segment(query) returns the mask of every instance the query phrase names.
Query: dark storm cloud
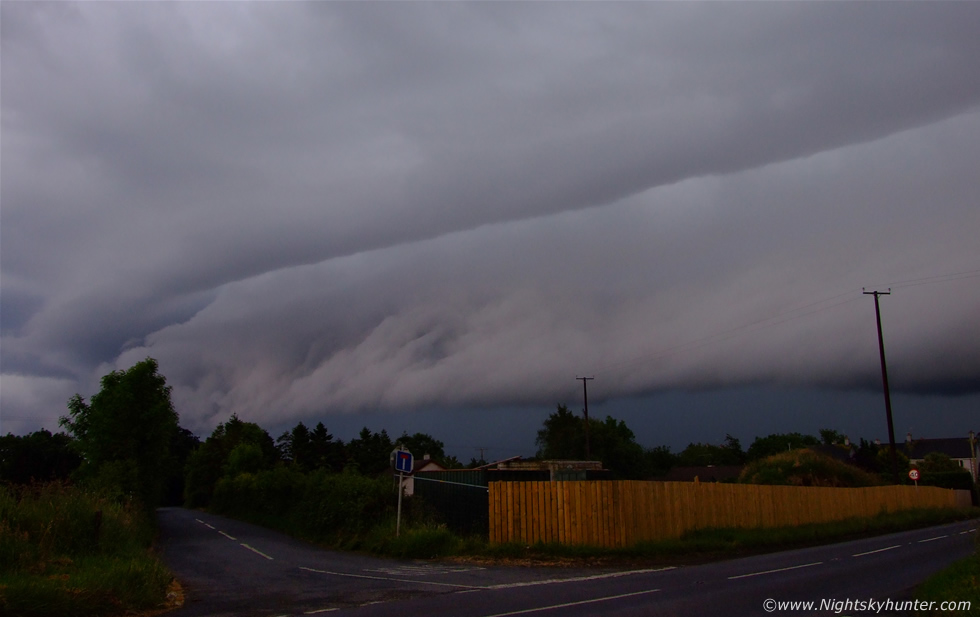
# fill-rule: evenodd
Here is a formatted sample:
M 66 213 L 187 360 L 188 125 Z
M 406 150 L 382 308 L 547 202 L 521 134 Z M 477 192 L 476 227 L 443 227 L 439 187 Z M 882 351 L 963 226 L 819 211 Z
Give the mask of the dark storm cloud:
M 653 362 L 655 370 L 610 370 L 611 386 L 628 393 L 660 388 L 774 380 L 810 384 L 866 383 L 873 375 L 874 348 L 856 342 L 868 325 L 827 308 L 812 328 L 767 328 L 750 339 L 711 339 L 711 346 L 688 349 L 692 340 L 774 315 L 796 300 L 859 287 L 878 276 L 886 282 L 978 268 L 973 240 L 980 81 L 971 78 L 980 50 L 976 4 L 178 4 L 4 4 L 2 8 L 4 391 L 31 402 L 30 376 L 74 374 L 85 391 L 99 372 L 153 354 L 197 418 L 243 411 L 256 416 L 408 406 L 539 402 L 555 395 L 551 382 L 570 373 Z M 895 339 L 929 361 L 908 369 L 908 388 L 954 387 L 976 375 L 976 352 L 961 344 L 978 302 L 975 281 L 940 308 L 926 295 L 894 309 L 912 321 L 939 313 L 920 338 L 911 329 Z M 681 345 L 665 367 L 649 358 Z

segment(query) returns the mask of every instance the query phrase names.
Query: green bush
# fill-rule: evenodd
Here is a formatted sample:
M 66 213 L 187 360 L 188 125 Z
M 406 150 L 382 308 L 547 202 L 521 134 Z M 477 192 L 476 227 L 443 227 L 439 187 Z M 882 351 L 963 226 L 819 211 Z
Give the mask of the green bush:
M 974 487 L 972 476 L 969 471 L 961 469 L 955 471 L 923 472 L 919 480 L 919 484 L 925 486 L 932 486 L 951 489 L 970 490 L 972 491 Z
M 273 469 L 253 473 L 243 473 L 231 478 L 224 478 L 218 481 L 210 503 L 213 511 L 270 526 L 317 541 L 338 544 L 361 538 L 371 529 L 395 515 L 396 494 L 392 482 L 386 478 L 371 478 L 352 473 L 334 473 L 322 469 L 307 475 L 281 465 Z
M 853 487 L 874 486 L 882 483 L 878 477 L 856 467 L 806 449 L 785 452 L 753 462 L 746 466 L 739 478 L 740 483 L 751 484 L 809 486 L 842 487 Z
M 389 521 L 385 524 L 375 526 L 361 547 L 372 552 L 399 558 L 416 559 L 431 559 L 457 554 L 464 550 L 464 541 L 442 525 L 427 524 L 402 528 L 400 535 L 396 536 L 395 521 Z

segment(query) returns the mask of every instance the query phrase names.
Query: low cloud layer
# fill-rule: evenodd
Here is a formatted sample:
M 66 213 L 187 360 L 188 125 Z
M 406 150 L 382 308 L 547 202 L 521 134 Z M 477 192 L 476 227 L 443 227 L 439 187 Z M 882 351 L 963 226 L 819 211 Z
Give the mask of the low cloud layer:
M 185 425 L 206 428 L 234 413 L 269 424 L 331 413 L 553 403 L 575 375 L 601 374 L 606 397 L 750 384 L 870 389 L 878 378 L 873 302 L 860 288 L 895 288 L 881 303 L 894 388 L 938 395 L 980 392 L 978 218 L 980 139 L 980 82 L 971 78 L 980 49 L 974 30 L 980 5 L 877 4 L 50 4 L 4 3 L 2 9 L 2 397 L 4 422 L 31 427 L 58 415 L 72 392 L 92 393 L 106 371 L 153 355 L 171 384 Z

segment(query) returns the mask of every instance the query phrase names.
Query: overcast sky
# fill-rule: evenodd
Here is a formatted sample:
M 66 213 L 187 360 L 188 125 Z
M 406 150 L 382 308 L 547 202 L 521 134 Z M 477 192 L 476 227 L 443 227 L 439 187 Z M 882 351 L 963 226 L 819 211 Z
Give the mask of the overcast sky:
M 918 432 L 947 437 L 980 428 L 980 36 L 980 3 L 85 3 L 2 2 L 0 209 L 1 433 L 54 428 L 71 394 L 94 395 L 100 376 L 150 356 L 160 361 L 183 425 L 204 436 L 233 413 L 271 428 L 321 420 L 346 440 L 358 426 L 427 431 L 455 446 L 533 447 L 533 432 L 557 402 L 581 408 L 580 376 L 593 376 L 590 405 L 623 418 L 647 441 L 722 441 L 725 431 L 811 430 L 818 400 L 823 424 L 885 435 L 873 299 L 861 290 L 893 290 L 881 300 L 890 382 Z

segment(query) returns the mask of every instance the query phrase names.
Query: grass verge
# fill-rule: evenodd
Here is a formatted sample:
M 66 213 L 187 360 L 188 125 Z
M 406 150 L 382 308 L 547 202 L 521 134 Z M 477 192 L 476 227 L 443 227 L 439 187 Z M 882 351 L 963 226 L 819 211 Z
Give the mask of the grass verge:
M 913 529 L 980 517 L 980 508 L 963 509 L 922 509 L 879 515 L 873 518 L 851 519 L 831 523 L 764 529 L 707 529 L 690 532 L 677 539 L 641 543 L 627 548 L 606 548 L 577 545 L 545 544 L 524 545 L 518 544 L 490 544 L 480 541 L 459 539 L 457 557 L 509 561 L 551 563 L 562 564 L 633 562 L 696 562 L 817 545 Z
M 944 615 L 951 613 L 948 607 L 943 611 L 942 602 L 970 602 L 969 609 L 959 610 L 954 614 L 980 616 L 980 533 L 976 540 L 977 550 L 970 556 L 956 562 L 946 569 L 932 576 L 916 589 L 915 598 L 927 602 L 932 602 L 933 609 L 916 613 L 921 616 Z
M 74 487 L 51 484 L 25 487 L 0 487 L 0 614 L 12 616 L 70 616 L 114 615 L 158 608 L 164 605 L 172 575 L 149 550 L 154 534 L 154 524 L 143 509 Z

